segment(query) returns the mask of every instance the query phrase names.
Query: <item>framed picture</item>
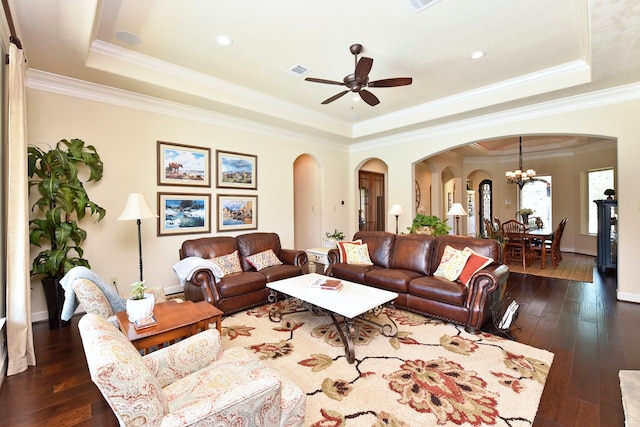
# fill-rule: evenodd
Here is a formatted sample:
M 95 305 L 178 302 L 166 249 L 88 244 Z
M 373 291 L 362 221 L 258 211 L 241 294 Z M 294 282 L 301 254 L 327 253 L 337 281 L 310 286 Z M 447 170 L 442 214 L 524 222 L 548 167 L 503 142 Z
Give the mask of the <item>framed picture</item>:
M 217 231 L 223 231 L 246 230 L 257 229 L 257 195 L 219 195 L 217 197 L 217 208 L 218 212 Z
M 217 177 L 216 184 L 217 188 L 257 189 L 257 156 L 220 150 L 216 150 Z
M 210 149 L 193 146 L 158 141 L 157 146 L 157 153 L 158 185 L 192 186 L 203 187 L 211 187 Z
M 160 193 L 158 195 L 158 236 L 182 234 L 209 233 L 211 230 L 211 195 L 205 194 Z

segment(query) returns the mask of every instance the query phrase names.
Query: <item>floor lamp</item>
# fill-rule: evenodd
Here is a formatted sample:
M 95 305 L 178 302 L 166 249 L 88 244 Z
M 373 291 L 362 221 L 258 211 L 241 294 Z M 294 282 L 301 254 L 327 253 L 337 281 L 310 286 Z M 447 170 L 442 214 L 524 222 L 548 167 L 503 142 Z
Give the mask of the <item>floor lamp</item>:
M 405 214 L 403 210 L 399 204 L 394 204 L 388 214 L 390 215 L 394 215 L 396 220 L 396 234 L 398 234 L 398 219 L 399 215 Z
M 447 214 L 448 216 L 450 215 L 455 217 L 456 222 L 454 231 L 457 236 L 459 233 L 459 222 L 460 216 L 467 216 L 467 214 L 464 209 L 460 203 L 454 203 Z
M 141 219 L 157 218 L 157 216 L 149 207 L 143 194 L 139 193 L 130 193 L 126 205 L 118 220 L 137 220 L 138 236 L 139 261 L 140 281 L 143 281 L 143 265 L 142 256 L 141 233 Z

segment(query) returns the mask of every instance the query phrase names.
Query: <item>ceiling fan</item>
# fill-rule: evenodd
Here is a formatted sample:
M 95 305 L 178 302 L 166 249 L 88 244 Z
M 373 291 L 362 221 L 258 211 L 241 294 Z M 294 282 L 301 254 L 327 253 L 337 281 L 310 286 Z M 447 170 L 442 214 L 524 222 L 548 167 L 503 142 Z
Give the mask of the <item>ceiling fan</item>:
M 358 56 L 362 51 L 362 44 L 354 44 L 350 46 L 350 51 L 355 57 L 355 69 L 354 73 L 346 75 L 342 82 L 330 80 L 308 77 L 304 80 L 319 83 L 345 86 L 349 88 L 323 101 L 321 104 L 327 104 L 336 100 L 351 91 L 358 93 L 363 100 L 372 107 L 380 103 L 379 99 L 372 93 L 364 88 L 379 87 L 393 87 L 409 85 L 413 82 L 411 77 L 405 77 L 391 78 L 373 81 L 369 81 L 368 75 L 373 65 L 373 58 L 362 57 L 358 61 Z

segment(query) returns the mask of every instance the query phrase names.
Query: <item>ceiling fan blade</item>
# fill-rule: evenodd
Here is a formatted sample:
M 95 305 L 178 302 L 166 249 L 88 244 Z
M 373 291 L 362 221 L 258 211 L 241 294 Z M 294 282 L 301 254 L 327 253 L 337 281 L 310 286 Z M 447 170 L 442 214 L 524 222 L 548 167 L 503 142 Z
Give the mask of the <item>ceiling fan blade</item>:
M 327 99 L 320 104 L 327 104 L 332 102 L 336 100 L 344 95 L 349 92 L 349 90 L 345 90 L 345 91 L 339 93 Z
M 304 79 L 307 81 L 326 84 L 340 85 L 344 85 L 344 83 L 342 82 L 335 81 L 323 79 L 308 77 Z
M 412 84 L 412 77 L 401 77 L 399 78 L 392 78 L 379 80 L 368 83 L 367 87 L 392 87 L 403 86 Z
M 356 66 L 355 71 L 355 77 L 359 82 L 363 82 L 366 80 L 369 73 L 372 67 L 373 62 L 372 58 L 365 57 L 361 57 Z
M 380 102 L 378 98 L 372 93 L 366 90 L 361 90 L 359 93 L 361 97 L 365 102 L 371 106 L 375 106 L 376 105 Z

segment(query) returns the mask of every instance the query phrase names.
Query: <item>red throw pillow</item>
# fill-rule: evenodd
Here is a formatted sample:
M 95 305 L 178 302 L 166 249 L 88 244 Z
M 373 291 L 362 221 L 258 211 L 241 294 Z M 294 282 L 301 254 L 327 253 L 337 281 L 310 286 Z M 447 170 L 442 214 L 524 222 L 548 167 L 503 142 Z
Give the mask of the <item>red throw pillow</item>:
M 490 264 L 494 261 L 492 258 L 486 257 L 478 254 L 469 248 L 465 247 L 464 251 L 471 253 L 464 268 L 458 279 L 462 283 L 466 286 L 468 286 L 470 280 L 473 275 L 478 271 Z
M 342 263 L 346 263 L 347 261 L 347 255 L 345 247 L 345 245 L 350 244 L 362 245 L 362 241 L 363 240 L 359 239 L 358 240 L 346 242 L 340 241 L 337 242 L 337 249 L 338 247 L 340 257 L 339 262 Z

